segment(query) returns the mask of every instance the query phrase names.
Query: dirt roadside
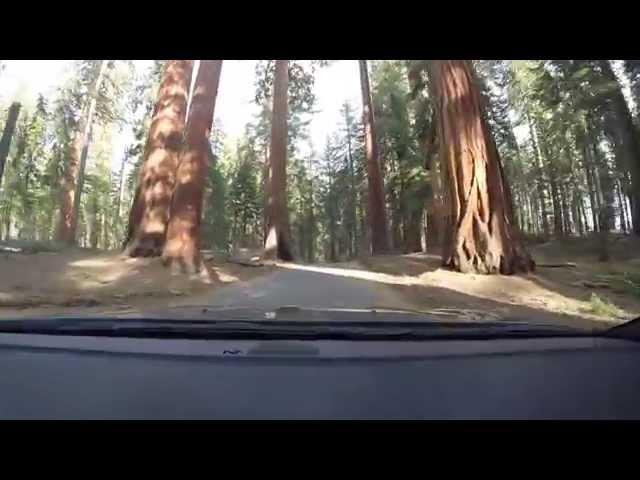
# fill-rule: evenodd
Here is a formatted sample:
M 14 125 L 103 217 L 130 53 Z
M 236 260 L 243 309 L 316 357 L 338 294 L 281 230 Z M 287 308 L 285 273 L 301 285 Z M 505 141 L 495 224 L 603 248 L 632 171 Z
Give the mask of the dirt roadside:
M 171 306 L 186 302 L 190 297 L 205 295 L 226 284 L 245 281 L 268 272 L 270 267 L 249 267 L 226 262 L 222 259 L 210 259 L 206 261 L 209 279 L 205 280 L 200 276 L 172 275 L 159 258 L 128 258 L 117 252 L 94 252 L 77 249 L 61 252 L 45 252 L 25 254 L 15 253 L 0 253 L 0 318 L 54 313 L 59 314 L 80 311 L 118 311 L 135 308 Z

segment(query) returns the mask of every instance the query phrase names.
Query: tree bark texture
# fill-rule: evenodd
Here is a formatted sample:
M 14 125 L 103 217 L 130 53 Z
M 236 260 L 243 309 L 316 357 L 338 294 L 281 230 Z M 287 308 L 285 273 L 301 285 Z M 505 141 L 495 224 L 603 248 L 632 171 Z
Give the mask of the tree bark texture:
M 548 237 L 550 232 L 546 202 L 546 197 L 544 187 L 544 179 L 542 165 L 541 153 L 534 124 L 528 113 L 526 114 L 530 137 L 532 142 L 535 160 L 535 168 L 537 176 L 538 176 L 536 188 L 538 196 L 538 202 L 541 210 L 542 220 L 542 229 L 545 237 Z
M 359 60 L 360 77 L 363 108 L 363 115 L 366 161 L 367 168 L 369 217 L 371 233 L 371 246 L 373 254 L 383 254 L 389 252 L 389 244 L 382 178 L 377 144 L 374 127 L 374 115 L 366 60 Z
M 176 180 L 176 173 L 182 147 L 188 99 L 193 67 L 193 60 L 169 60 L 167 64 L 162 78 L 145 148 L 144 160 L 140 170 L 137 187 L 130 215 L 128 241 L 125 252 L 132 257 L 143 256 L 159 256 L 164 246 L 172 196 Z
M 431 76 L 437 95 L 436 104 L 441 145 L 441 161 L 447 188 L 447 203 L 450 211 L 447 238 L 443 251 L 443 264 L 460 272 L 493 273 L 510 274 L 533 271 L 536 265 L 514 232 L 511 198 L 495 143 L 490 134 L 482 112 L 480 95 L 473 79 L 473 72 L 469 62 L 462 60 L 431 61 L 430 68 Z
M 293 254 L 291 240 L 287 205 L 286 184 L 287 144 L 288 135 L 287 131 L 288 101 L 288 60 L 276 60 L 275 65 L 270 151 L 269 160 L 269 180 L 267 204 L 267 232 L 264 257 L 268 259 L 278 258 L 287 261 L 293 260 Z
M 618 135 L 622 143 L 621 147 L 625 154 L 624 162 L 631 173 L 633 205 L 631 214 L 634 234 L 640 235 L 640 135 L 634 125 L 633 120 L 617 79 L 610 65 L 608 60 L 602 60 L 598 62 L 604 75 L 614 86 L 611 96 L 613 110 L 618 123 Z
M 88 149 L 96 106 L 98 93 L 102 83 L 108 62 L 103 59 L 98 75 L 93 84 L 86 108 L 82 113 L 76 133 L 69 154 L 69 159 L 61 185 L 61 212 L 57 237 L 58 241 L 71 245 L 75 243 L 81 192 Z
M 8 115 L 0 142 L 0 184 L 1 184 L 3 176 L 5 164 L 10 150 L 11 143 L 18 119 L 21 106 L 20 102 L 13 102 L 9 108 Z
M 173 193 L 165 243 L 162 257 L 165 264 L 179 266 L 181 271 L 188 273 L 194 273 L 202 270 L 203 264 L 200 253 L 200 230 L 204 187 L 209 157 L 209 143 L 222 64 L 222 60 L 201 60 L 191 99 L 183 149 L 180 158 L 176 176 L 176 185 Z M 222 204 L 216 208 L 225 208 Z

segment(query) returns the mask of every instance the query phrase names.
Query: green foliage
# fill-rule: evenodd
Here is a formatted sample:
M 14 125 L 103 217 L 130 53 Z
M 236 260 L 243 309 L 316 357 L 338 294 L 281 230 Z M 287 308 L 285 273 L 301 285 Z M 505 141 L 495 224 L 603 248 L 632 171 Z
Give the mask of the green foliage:
M 595 314 L 601 316 L 614 319 L 620 316 L 620 309 L 615 305 L 610 302 L 606 299 L 599 297 L 596 293 L 592 293 L 589 302 L 589 308 L 590 312 Z
M 487 121 L 500 155 L 513 199 L 516 225 L 525 237 L 538 239 L 553 235 L 583 235 L 595 229 L 622 229 L 623 202 L 630 194 L 632 157 L 628 151 L 628 138 L 621 134 L 620 85 L 604 60 L 509 61 L 484 60 L 473 63 Z M 302 153 L 316 104 L 314 89 L 316 69 L 328 65 L 328 61 L 293 61 L 289 61 L 289 95 L 287 188 L 292 239 L 299 257 L 307 261 L 349 259 L 364 251 L 367 235 L 367 184 L 363 129 L 358 104 L 343 104 L 340 123 L 332 129 L 321 152 Z M 422 231 L 423 211 L 443 196 L 437 153 L 439 149 L 427 60 L 395 61 L 371 61 L 371 89 L 388 219 L 395 251 L 405 251 Z M 108 61 L 105 78 L 97 96 L 96 119 L 80 209 L 80 244 L 108 249 L 118 246 L 123 238 L 165 61 L 156 61 L 147 72 L 134 72 L 130 61 Z M 0 229 L 3 237 L 12 236 L 28 242 L 52 239 L 59 208 L 59 188 L 69 157 L 69 149 L 102 61 L 86 60 L 73 63 L 71 76 L 51 94 L 22 109 L 9 155 L 0 194 Z M 269 148 L 274 61 L 262 61 L 256 67 L 255 100 L 261 108 L 240 139 L 232 145 L 225 138 L 217 118 L 211 138 L 211 156 L 205 184 L 202 226 L 202 247 L 226 252 L 237 246 L 259 246 L 263 243 L 264 175 Z M 636 102 L 640 97 L 640 65 L 636 60 L 620 62 Z M 130 128 L 134 137 L 121 158 L 113 158 L 113 138 L 122 128 Z M 0 122 L 4 123 L 7 105 L 2 105 Z M 633 289 L 638 282 L 630 278 L 625 284 Z M 638 132 L 637 108 L 634 118 Z
M 52 201 L 47 186 L 44 182 L 47 178 L 47 147 L 50 142 L 50 138 L 47 128 L 49 116 L 47 103 L 41 95 L 37 100 L 36 106 L 33 112 L 24 109 L 21 113 L 16 130 L 12 147 L 13 154 L 9 157 L 5 172 L 2 195 L 0 197 L 0 210 L 5 218 L 4 238 L 9 238 L 11 233 L 11 220 L 19 238 L 34 240 L 39 233 L 38 228 L 45 231 L 49 223 L 47 212 L 52 206 Z
M 289 60 L 288 115 L 288 153 L 290 157 L 296 153 L 298 143 L 308 139 L 307 130 L 316 100 L 313 90 L 316 68 L 324 66 L 328 63 L 324 61 L 299 62 L 301 61 Z M 256 68 L 255 95 L 254 102 L 262 107 L 256 122 L 249 125 L 254 131 L 255 137 L 260 140 L 263 149 L 267 149 L 271 122 L 271 106 L 273 90 L 273 81 L 275 60 L 257 62 Z
M 360 242 L 366 233 L 362 227 L 366 225 L 365 212 L 367 186 L 365 170 L 363 126 L 354 116 L 355 108 L 347 102 L 342 106 L 341 113 L 343 118 L 341 123 L 327 139 L 321 156 L 316 161 L 314 152 L 306 169 L 309 176 L 308 187 L 311 191 L 306 194 L 307 202 L 313 206 L 313 211 L 308 213 L 306 217 L 314 220 L 307 229 L 313 231 L 314 247 L 320 258 L 329 261 L 351 258 L 357 255 L 360 249 Z
M 78 128 L 78 119 L 86 108 L 88 93 L 100 69 L 102 61 L 79 61 L 74 63 L 71 77 L 58 88 L 48 100 L 40 94 L 33 108 L 23 108 L 19 121 L 6 170 L 4 186 L 0 199 L 0 214 L 5 238 L 12 237 L 27 241 L 49 242 L 53 239 L 60 198 L 59 188 L 69 159 L 70 147 Z M 81 245 L 92 245 L 107 248 L 115 245 L 123 230 L 117 207 L 115 186 L 119 180 L 119 174 L 111 175 L 111 160 L 114 128 L 121 127 L 127 116 L 127 101 L 132 85 L 132 63 L 127 61 L 120 62 L 108 61 L 103 83 L 97 97 L 96 114 L 80 208 L 79 236 Z
M 262 198 L 259 192 L 258 181 L 259 177 L 258 170 L 257 156 L 252 144 L 245 140 L 238 143 L 231 168 L 229 193 L 227 203 L 230 217 L 232 237 L 238 246 L 245 247 L 254 247 L 262 244 L 262 230 L 260 220 L 262 216 Z
M 552 214 L 555 235 L 564 235 L 597 229 L 601 226 L 596 217 L 611 218 L 614 206 L 613 183 L 621 171 L 616 171 L 615 163 L 620 164 L 620 152 L 613 158 L 605 152 L 615 149 L 615 139 L 610 135 L 612 90 L 619 87 L 604 75 L 601 61 L 530 61 L 513 63 L 508 89 L 512 108 L 517 113 L 519 124 L 528 128 L 530 144 L 521 149 L 525 155 L 514 170 L 507 173 L 520 198 L 518 204 L 522 206 L 533 199 L 527 195 L 527 186 L 537 182 L 538 206 L 523 227 L 530 233 L 536 233 L 534 222 L 543 207 Z M 588 204 L 584 201 L 584 192 L 594 191 L 595 182 L 603 186 L 604 196 L 590 197 Z M 589 212 L 580 214 L 576 207 L 569 209 L 571 204 Z M 528 215 L 521 211 L 520 218 Z
M 424 129 L 424 124 L 430 121 L 423 118 L 411 122 L 410 113 L 412 109 L 410 102 L 415 93 L 409 91 L 406 66 L 402 61 L 383 61 L 375 64 L 372 72 L 373 98 L 378 145 L 380 146 L 380 157 L 384 175 L 388 203 L 390 207 L 391 233 L 394 248 L 401 251 L 406 249 L 409 241 L 408 237 L 415 226 L 421 222 L 423 208 L 429 195 L 427 173 L 424 168 L 424 154 L 420 144 Z M 428 109 L 423 100 L 419 114 L 425 115 Z
M 227 197 L 227 182 L 218 162 L 211 158 L 210 167 L 206 181 L 204 206 L 202 224 L 203 248 L 211 248 L 218 251 L 228 252 L 230 247 L 230 222 L 226 207 Z

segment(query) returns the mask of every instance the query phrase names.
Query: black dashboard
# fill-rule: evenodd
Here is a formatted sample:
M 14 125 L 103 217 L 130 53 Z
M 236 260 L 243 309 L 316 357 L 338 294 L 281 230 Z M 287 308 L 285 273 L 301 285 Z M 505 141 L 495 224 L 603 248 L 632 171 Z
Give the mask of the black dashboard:
M 630 341 L 592 337 L 488 340 L 378 341 L 278 341 L 149 339 L 17 334 L 0 334 L 0 418 L 5 419 L 640 419 L 640 343 Z

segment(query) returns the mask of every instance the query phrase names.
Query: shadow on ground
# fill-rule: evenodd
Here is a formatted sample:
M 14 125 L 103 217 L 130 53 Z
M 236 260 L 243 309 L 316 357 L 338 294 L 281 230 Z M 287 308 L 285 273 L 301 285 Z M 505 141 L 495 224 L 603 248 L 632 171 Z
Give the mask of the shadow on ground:
M 448 285 L 420 284 L 420 277 L 376 273 L 372 271 L 349 268 L 289 265 L 283 264 L 271 279 L 265 277 L 260 280 L 270 284 L 276 283 L 296 285 L 280 292 L 265 285 L 263 297 L 271 297 L 263 305 L 270 308 L 280 305 L 294 305 L 312 307 L 343 308 L 396 308 L 414 310 L 435 315 L 440 318 L 471 320 L 510 321 L 563 325 L 586 328 L 607 328 L 616 323 L 604 318 L 598 318 L 577 312 L 567 313 L 551 309 L 542 302 L 539 307 L 514 303 L 512 295 L 497 295 L 494 299 L 483 296 L 482 288 L 469 292 L 453 289 Z M 281 270 L 298 273 L 295 277 L 286 278 L 279 274 Z M 436 272 L 425 266 L 423 273 Z M 359 290 L 367 291 L 367 295 L 357 294 Z M 251 295 L 251 291 L 244 291 L 245 296 Z M 376 270 L 390 270 L 383 267 Z M 484 277 L 488 279 L 497 277 Z
M 508 320 L 560 324 L 590 328 L 604 328 L 632 318 L 640 312 L 640 301 L 627 297 L 613 302 L 624 310 L 619 317 L 607 318 L 589 310 L 590 290 L 572 285 L 576 278 L 593 276 L 591 263 L 572 269 L 539 269 L 535 274 L 520 276 L 465 275 L 440 268 L 440 256 L 434 253 L 370 257 L 343 263 L 309 265 L 286 263 L 273 267 L 252 267 L 229 264 L 217 258 L 208 262 L 211 278 L 210 285 L 183 275 L 174 276 L 156 259 L 129 259 L 116 252 L 90 252 L 74 249 L 61 252 L 43 252 L 35 254 L 4 254 L 0 256 L 0 318 L 19 315 L 53 314 L 82 311 L 101 313 L 128 311 L 158 311 L 179 305 L 268 308 L 290 305 L 323 308 L 388 308 L 418 310 L 443 318 L 462 318 L 468 320 Z

